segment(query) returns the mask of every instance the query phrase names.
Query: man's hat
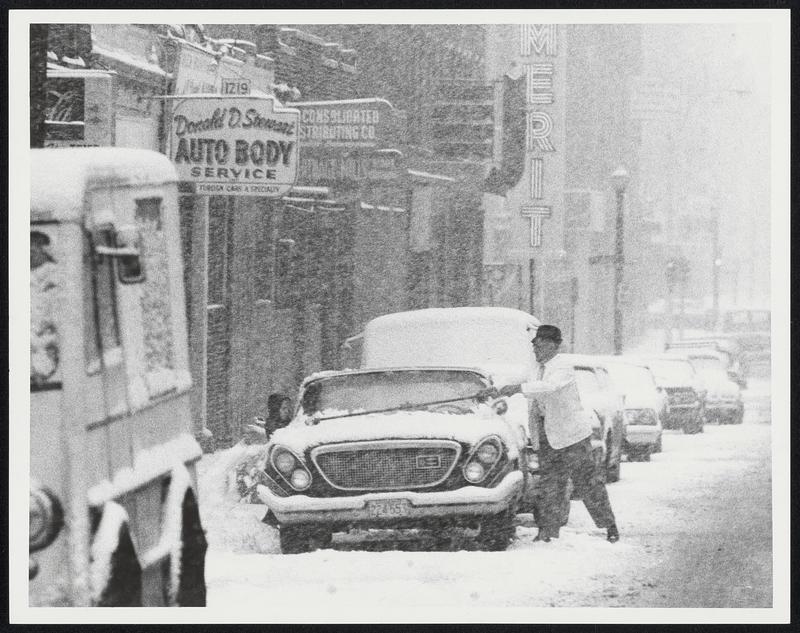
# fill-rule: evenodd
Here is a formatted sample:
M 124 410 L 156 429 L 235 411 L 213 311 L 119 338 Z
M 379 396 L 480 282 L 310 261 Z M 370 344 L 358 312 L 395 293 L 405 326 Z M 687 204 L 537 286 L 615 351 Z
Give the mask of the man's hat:
M 560 329 L 556 326 L 543 324 L 537 328 L 535 338 L 552 340 L 558 344 L 562 343 L 562 337 Z

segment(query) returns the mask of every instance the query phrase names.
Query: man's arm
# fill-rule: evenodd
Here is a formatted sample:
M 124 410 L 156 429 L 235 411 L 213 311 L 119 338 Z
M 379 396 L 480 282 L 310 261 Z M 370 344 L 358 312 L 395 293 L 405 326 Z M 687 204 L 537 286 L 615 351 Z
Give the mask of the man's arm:
M 521 392 L 525 395 L 534 395 L 552 393 L 560 390 L 575 382 L 575 376 L 572 367 L 559 365 L 552 368 L 545 379 L 528 381 L 520 386 Z
M 574 371 L 571 366 L 563 365 L 565 366 L 556 365 L 550 371 L 546 380 L 532 380 L 521 384 L 509 385 L 502 387 L 499 391 L 499 395 L 507 397 L 519 393 L 528 396 L 551 393 L 564 388 L 575 381 Z

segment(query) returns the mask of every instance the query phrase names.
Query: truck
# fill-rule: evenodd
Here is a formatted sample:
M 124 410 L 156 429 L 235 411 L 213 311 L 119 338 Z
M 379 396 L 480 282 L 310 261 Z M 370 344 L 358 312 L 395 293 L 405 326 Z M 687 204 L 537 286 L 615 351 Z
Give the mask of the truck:
M 202 454 L 193 429 L 186 315 L 176 173 L 168 158 L 154 151 L 108 147 L 31 149 L 30 262 L 31 267 L 29 585 L 29 606 L 205 606 L 205 558 L 207 543 L 201 520 L 195 467 Z

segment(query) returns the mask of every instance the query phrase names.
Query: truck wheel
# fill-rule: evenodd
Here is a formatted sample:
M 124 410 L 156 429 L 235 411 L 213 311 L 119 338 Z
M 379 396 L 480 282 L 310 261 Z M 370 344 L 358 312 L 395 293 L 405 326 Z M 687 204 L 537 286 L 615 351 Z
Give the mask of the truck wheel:
M 478 536 L 478 541 L 481 548 L 487 551 L 502 551 L 506 550 L 515 532 L 514 522 L 514 515 L 509 509 L 485 518 L 480 523 L 480 530 Z
M 657 453 L 663 452 L 662 451 L 662 439 L 660 436 L 654 447 L 652 452 Z

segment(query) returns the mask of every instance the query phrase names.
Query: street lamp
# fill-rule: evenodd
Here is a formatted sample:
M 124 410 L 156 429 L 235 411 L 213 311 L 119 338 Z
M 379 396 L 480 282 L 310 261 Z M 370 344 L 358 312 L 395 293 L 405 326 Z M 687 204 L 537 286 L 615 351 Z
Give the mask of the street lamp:
M 719 225 L 720 221 L 719 206 L 715 203 L 712 208 L 713 213 L 712 220 L 712 227 L 713 233 L 712 237 L 713 251 L 712 276 L 712 318 L 711 329 L 715 330 L 718 322 L 720 309 L 719 302 L 720 296 L 719 281 L 722 262 L 720 255 L 719 232 Z
M 621 295 L 623 283 L 624 261 L 624 198 L 626 189 L 630 179 L 629 173 L 624 167 L 620 166 L 614 172 L 611 177 L 612 183 L 616 193 L 616 214 L 614 264 L 615 268 L 613 309 L 614 317 L 614 353 L 618 355 L 622 354 L 622 322 Z

